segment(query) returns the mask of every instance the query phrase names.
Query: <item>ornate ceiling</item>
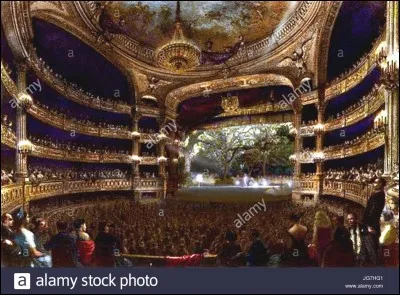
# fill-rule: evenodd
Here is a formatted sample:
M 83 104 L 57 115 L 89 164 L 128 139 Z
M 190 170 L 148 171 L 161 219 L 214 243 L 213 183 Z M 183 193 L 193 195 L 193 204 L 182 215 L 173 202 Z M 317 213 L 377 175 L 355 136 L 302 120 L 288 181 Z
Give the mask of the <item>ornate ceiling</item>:
M 185 35 L 192 40 L 201 48 L 206 48 L 206 44 L 209 40 L 213 43 L 212 50 L 221 51 L 235 43 L 241 34 L 247 42 L 254 42 L 272 34 L 277 27 L 290 17 L 298 5 L 298 1 L 181 1 L 181 18 Z M 105 4 L 105 13 L 109 15 L 112 23 L 128 36 L 149 47 L 156 48 L 169 40 L 175 19 L 176 1 L 110 1 Z

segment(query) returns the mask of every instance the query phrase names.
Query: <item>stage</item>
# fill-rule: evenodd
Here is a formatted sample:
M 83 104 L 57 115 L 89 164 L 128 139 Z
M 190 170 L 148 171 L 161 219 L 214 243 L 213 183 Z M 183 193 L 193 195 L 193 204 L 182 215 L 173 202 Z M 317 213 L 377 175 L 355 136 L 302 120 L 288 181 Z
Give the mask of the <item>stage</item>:
M 292 189 L 287 185 L 269 185 L 271 186 L 260 187 L 222 186 L 194 186 L 181 189 L 176 192 L 176 197 L 183 200 L 201 202 L 228 202 L 232 203 L 249 202 L 256 202 L 262 199 L 266 202 L 278 201 L 291 199 Z

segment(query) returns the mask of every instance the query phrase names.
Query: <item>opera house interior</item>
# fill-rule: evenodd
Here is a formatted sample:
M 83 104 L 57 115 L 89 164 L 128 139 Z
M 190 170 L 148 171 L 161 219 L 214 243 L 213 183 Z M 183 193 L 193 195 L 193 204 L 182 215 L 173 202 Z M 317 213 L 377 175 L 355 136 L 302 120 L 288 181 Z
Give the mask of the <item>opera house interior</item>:
M 1 159 L 2 267 L 102 267 L 169 266 L 358 267 L 373 266 L 398 267 L 399 177 L 399 42 L 397 1 L 1 1 Z

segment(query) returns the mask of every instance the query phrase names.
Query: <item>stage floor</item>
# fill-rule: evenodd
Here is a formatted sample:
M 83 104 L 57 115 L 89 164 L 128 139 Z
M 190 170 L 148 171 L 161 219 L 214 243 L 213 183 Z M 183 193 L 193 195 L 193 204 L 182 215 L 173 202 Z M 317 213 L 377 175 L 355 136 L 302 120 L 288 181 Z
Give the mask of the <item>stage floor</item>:
M 207 186 L 183 188 L 176 192 L 176 197 L 185 201 L 206 202 L 227 202 L 231 203 L 252 202 L 256 202 L 262 199 L 266 202 L 278 201 L 291 199 L 292 190 L 286 185 L 282 186 L 278 185 L 277 186 L 261 187 L 250 187 L 228 186 Z

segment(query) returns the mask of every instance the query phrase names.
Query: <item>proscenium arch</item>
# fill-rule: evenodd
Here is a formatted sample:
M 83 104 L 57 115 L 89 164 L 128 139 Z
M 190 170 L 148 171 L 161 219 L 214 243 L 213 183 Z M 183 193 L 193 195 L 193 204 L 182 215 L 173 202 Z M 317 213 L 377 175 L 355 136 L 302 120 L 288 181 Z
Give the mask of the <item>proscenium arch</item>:
M 198 96 L 223 92 L 270 86 L 287 86 L 294 90 L 295 87 L 290 79 L 282 75 L 270 73 L 265 74 L 260 74 L 241 76 L 224 79 L 220 79 L 192 84 L 182 87 L 172 91 L 166 96 L 165 103 L 166 111 L 169 117 L 176 118 L 177 116 L 177 111 L 179 104 L 188 99 Z M 300 100 L 298 98 L 295 102 Z

